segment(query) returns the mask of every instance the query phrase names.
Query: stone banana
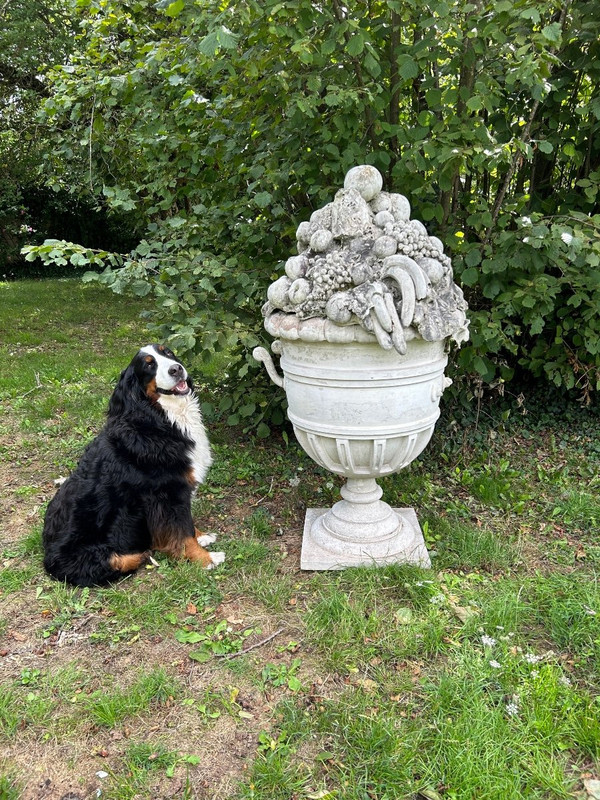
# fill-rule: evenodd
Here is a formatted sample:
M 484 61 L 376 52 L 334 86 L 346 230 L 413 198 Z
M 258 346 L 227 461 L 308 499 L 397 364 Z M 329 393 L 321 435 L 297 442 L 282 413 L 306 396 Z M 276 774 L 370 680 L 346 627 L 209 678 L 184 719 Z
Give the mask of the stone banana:
M 387 257 L 383 262 L 385 270 L 384 276 L 389 275 L 393 277 L 398 267 L 410 275 L 414 283 L 416 299 L 421 300 L 425 298 L 427 294 L 429 286 L 429 280 L 423 269 L 418 265 L 416 261 L 405 255 L 398 254 Z

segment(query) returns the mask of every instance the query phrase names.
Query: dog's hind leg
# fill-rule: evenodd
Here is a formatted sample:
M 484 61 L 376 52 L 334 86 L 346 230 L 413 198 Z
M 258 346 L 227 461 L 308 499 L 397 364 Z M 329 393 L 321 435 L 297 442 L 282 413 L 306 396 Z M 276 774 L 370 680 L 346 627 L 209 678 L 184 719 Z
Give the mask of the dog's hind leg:
M 67 552 L 62 552 L 56 548 L 46 552 L 44 565 L 48 573 L 57 579 L 78 586 L 90 586 L 103 585 L 118 580 L 139 568 L 143 563 L 149 559 L 150 552 L 120 555 L 116 553 L 106 545 L 97 545 L 75 550 L 67 547 Z
M 126 554 L 122 555 L 115 553 L 110 557 L 109 562 L 110 567 L 117 572 L 125 574 L 136 571 L 142 564 L 148 561 L 151 555 L 152 554 L 148 551 L 140 553 Z

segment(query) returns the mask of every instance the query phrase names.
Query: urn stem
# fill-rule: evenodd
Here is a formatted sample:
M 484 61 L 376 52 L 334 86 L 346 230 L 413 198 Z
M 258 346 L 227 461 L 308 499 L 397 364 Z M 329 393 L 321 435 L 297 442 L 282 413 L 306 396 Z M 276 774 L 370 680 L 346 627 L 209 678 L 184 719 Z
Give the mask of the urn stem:
M 345 500 L 354 504 L 364 504 L 377 502 L 382 497 L 383 491 L 374 478 L 369 477 L 363 478 L 349 478 L 344 486 L 340 489 L 340 493 Z

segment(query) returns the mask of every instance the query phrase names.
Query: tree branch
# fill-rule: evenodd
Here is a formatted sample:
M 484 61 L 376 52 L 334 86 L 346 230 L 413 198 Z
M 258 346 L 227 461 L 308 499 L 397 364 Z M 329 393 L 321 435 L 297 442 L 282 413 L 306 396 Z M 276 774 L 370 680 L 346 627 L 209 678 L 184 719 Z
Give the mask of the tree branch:
M 244 649 L 238 652 L 221 654 L 215 654 L 215 657 L 222 658 L 229 660 L 246 654 L 251 651 L 268 643 L 281 633 L 282 633 L 284 629 L 283 626 L 267 637 Z

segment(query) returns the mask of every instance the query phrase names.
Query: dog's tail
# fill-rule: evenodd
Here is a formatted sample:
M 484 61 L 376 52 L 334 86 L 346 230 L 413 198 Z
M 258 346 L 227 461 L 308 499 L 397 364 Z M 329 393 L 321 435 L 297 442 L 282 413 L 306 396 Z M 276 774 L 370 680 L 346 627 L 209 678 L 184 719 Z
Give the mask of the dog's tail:
M 82 587 L 104 585 L 117 581 L 136 570 L 150 558 L 150 552 L 145 552 L 122 554 L 117 554 L 106 545 L 94 545 L 80 548 L 76 553 L 70 552 L 64 555 L 53 549 L 47 550 L 44 561 L 44 567 L 49 574 L 58 580 Z

